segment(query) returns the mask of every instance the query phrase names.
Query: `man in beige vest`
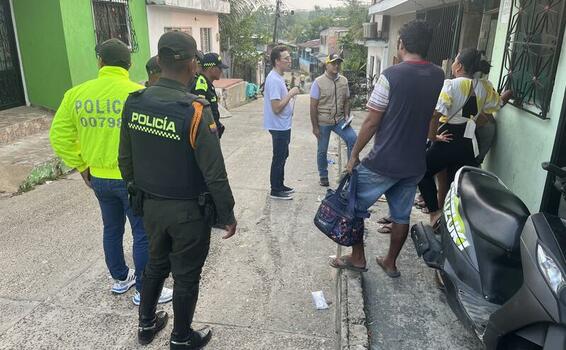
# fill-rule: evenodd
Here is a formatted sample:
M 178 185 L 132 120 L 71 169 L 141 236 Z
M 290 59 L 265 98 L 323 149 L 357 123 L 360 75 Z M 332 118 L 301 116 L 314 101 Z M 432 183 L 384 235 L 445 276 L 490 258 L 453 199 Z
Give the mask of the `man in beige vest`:
M 330 54 L 325 61 L 325 73 L 314 80 L 312 85 L 310 95 L 310 116 L 314 134 L 318 140 L 317 162 L 320 179 L 320 185 L 325 187 L 329 186 L 328 173 L 328 164 L 327 153 L 331 131 L 337 133 L 345 142 L 347 146 L 348 157 L 349 159 L 357 137 L 355 132 L 349 124 L 351 120 L 349 119 L 350 111 L 349 99 L 350 95 L 347 78 L 339 74 L 343 60 L 338 54 Z

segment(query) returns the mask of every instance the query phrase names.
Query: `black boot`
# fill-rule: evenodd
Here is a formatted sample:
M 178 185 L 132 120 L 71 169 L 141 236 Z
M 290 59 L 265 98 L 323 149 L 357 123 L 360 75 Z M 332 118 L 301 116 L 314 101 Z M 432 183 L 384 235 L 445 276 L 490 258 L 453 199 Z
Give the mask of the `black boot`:
M 160 311 L 155 314 L 154 320 L 148 325 L 142 326 L 141 323 L 138 329 L 138 342 L 142 345 L 146 345 L 152 342 L 156 334 L 163 329 L 166 325 L 168 321 L 168 314 L 164 311 Z
M 212 335 L 210 328 L 207 327 L 199 331 L 193 331 L 191 326 L 198 298 L 198 284 L 190 289 L 183 291 L 186 293 L 180 294 L 175 287 L 174 290 L 173 300 L 174 320 L 174 324 L 173 331 L 171 335 L 170 349 L 199 349 L 208 343 Z
M 207 345 L 210 340 L 212 336 L 212 331 L 210 327 L 206 326 L 203 329 L 196 331 L 190 329 L 190 334 L 184 339 L 174 339 L 173 334 L 172 335 L 170 343 L 170 350 L 195 350 L 200 349 Z
M 165 311 L 161 311 L 156 314 L 156 307 L 163 288 L 164 279 L 156 279 L 148 278 L 144 276 L 141 294 L 141 303 L 139 307 L 139 317 L 138 338 L 138 342 L 143 345 L 151 343 L 157 333 L 164 328 L 168 320 L 168 316 Z

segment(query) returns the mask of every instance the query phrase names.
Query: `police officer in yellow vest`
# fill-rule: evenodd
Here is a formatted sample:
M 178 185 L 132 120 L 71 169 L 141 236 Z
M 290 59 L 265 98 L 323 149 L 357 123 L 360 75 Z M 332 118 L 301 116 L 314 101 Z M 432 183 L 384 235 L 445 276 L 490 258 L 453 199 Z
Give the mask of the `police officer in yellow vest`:
M 86 185 L 91 188 L 99 201 L 103 224 L 103 245 L 106 264 L 114 280 L 111 290 L 113 294 L 124 294 L 135 284 L 137 291 L 131 300 L 138 306 L 142 287 L 142 273 L 148 258 L 148 242 L 141 217 L 135 215 L 129 205 L 126 184 L 122 179 L 118 166 L 118 148 L 120 133 L 122 107 L 129 93 L 144 87 L 129 80 L 129 71 L 131 60 L 129 48 L 118 39 L 110 39 L 97 46 L 96 51 L 99 67 L 98 77 L 78 85 L 67 91 L 55 115 L 50 131 L 50 141 L 55 152 L 69 167 L 76 168 L 81 174 Z M 130 223 L 133 236 L 133 258 L 135 269 L 129 269 L 125 262 L 123 247 L 124 226 L 127 216 Z M 172 298 L 172 290 L 165 288 L 159 302 L 169 302 Z
M 236 222 L 233 211 L 234 201 L 228 181 L 216 127 L 208 102 L 189 93 L 187 87 L 195 75 L 197 50 L 195 40 L 188 34 L 181 32 L 170 32 L 161 36 L 158 45 L 158 61 L 162 71 L 161 76 L 155 85 L 131 94 L 124 105 L 119 154 L 119 166 L 124 179 L 132 184 L 133 202 L 142 194 L 144 222 L 149 240 L 149 260 L 144 272 L 144 281 L 139 312 L 138 342 L 147 345 L 167 323 L 168 316 L 165 311 L 156 312 L 156 305 L 159 293 L 165 279 L 171 271 L 175 280 L 173 298 L 174 325 L 170 341 L 170 349 L 198 349 L 207 344 L 211 337 L 211 330 L 207 327 L 198 331 L 192 330 L 191 325 L 198 297 L 200 274 L 209 250 L 211 225 L 222 225 L 228 233 L 223 238 L 229 238 L 235 234 Z
M 197 75 L 191 89 L 191 92 L 196 95 L 207 100 L 210 104 L 214 119 L 217 125 L 219 138 L 221 137 L 226 127 L 220 122 L 220 115 L 218 107 L 218 99 L 213 84 L 214 81 L 220 79 L 222 75 L 222 69 L 226 69 L 229 67 L 221 61 L 221 57 L 215 53 L 206 53 L 200 61 L 202 69 L 201 73 Z

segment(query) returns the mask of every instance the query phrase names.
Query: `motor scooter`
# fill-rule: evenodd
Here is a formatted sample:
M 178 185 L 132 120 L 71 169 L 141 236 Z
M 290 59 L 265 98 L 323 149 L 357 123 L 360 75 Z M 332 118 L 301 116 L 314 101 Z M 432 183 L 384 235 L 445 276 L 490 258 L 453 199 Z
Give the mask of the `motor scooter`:
M 544 213 L 531 214 L 523 202 L 505 186 L 497 176 L 487 171 L 472 167 L 463 167 L 458 171 L 447 195 L 440 221 L 433 227 L 419 222 L 411 228 L 411 237 L 418 253 L 429 267 L 436 269 L 439 283 L 443 286 L 449 305 L 461 321 L 472 328 L 487 350 L 522 349 L 566 350 L 566 220 L 556 216 Z M 544 162 L 542 167 L 556 177 L 555 186 L 566 199 L 566 169 Z

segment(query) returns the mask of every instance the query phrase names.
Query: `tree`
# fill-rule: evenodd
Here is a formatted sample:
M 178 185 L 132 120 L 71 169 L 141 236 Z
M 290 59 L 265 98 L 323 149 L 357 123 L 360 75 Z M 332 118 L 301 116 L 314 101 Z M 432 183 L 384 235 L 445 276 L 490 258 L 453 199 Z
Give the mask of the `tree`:
M 228 52 L 231 58 L 231 65 L 232 75 L 243 78 L 250 81 L 254 80 L 254 71 L 258 61 L 261 57 L 262 53 L 258 51 L 258 46 L 266 41 L 266 37 L 264 31 L 257 29 L 258 19 L 264 17 L 266 13 L 266 9 L 261 5 L 265 0 L 254 1 L 250 0 L 230 0 L 231 9 L 231 13 L 219 16 L 220 28 L 220 43 L 221 51 Z

